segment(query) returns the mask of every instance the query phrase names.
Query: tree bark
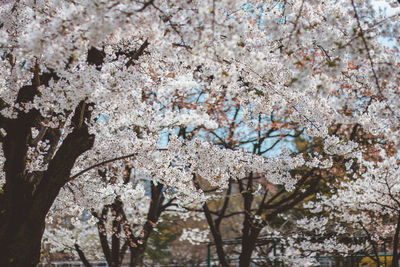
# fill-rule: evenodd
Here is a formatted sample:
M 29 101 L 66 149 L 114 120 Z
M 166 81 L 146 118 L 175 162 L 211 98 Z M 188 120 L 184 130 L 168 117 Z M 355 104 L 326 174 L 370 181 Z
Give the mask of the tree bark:
M 219 264 L 223 267 L 229 267 L 229 264 L 226 258 L 223 240 L 219 228 L 222 218 L 227 207 L 226 208 L 225 204 L 223 210 L 220 215 L 216 220 L 216 221 L 213 220 L 211 212 L 206 202 L 205 202 L 202 207 L 205 216 L 211 232 L 213 237 L 219 262 Z M 193 174 L 193 183 L 196 189 L 201 190 L 200 184 L 198 182 L 195 174 Z M 231 187 L 229 185 L 229 192 Z M 230 183 L 232 182 L 230 179 Z
M 399 267 L 399 260 L 398 247 L 399 243 L 400 225 L 400 216 L 398 216 L 397 226 L 396 227 L 395 234 L 393 240 L 393 254 L 392 263 L 392 267 Z
M 259 233 L 259 230 L 257 229 L 252 228 L 251 234 L 246 238 L 242 239 L 242 249 L 239 258 L 239 267 L 249 267 L 251 263 L 251 257 L 256 245 L 256 241 L 258 237 Z
M 49 163 L 46 171 L 29 172 L 26 168 L 27 153 L 31 136 L 31 129 L 39 115 L 37 111 L 32 110 L 26 114 L 22 113 L 15 119 L 9 121 L 5 126 L 7 134 L 3 141 L 3 149 L 6 160 L 4 166 L 6 181 L 0 194 L 0 266 L 22 266 L 26 267 L 36 266 L 39 261 L 42 235 L 44 231 L 46 216 L 59 191 L 66 183 L 77 158 L 92 147 L 95 136 L 89 135 L 87 126 L 83 124 L 73 130 L 65 139 Z M 83 108 L 87 110 L 83 102 L 77 106 L 76 112 Z
M 146 246 L 144 245 L 140 245 L 136 247 L 131 247 L 130 254 L 130 267 L 138 267 L 142 265 L 144 257 L 145 249 Z
M 76 252 L 77 250 L 78 255 L 80 259 L 84 265 L 86 267 L 92 267 L 92 266 L 88 260 L 87 259 L 84 253 L 81 249 L 78 244 L 76 244 L 74 245 Z
M 135 244 L 130 246 L 130 267 L 142 266 L 145 252 L 147 246 L 147 242 L 162 212 L 165 210 L 166 206 L 162 205 L 164 199 L 162 191 L 164 187 L 160 182 L 157 186 L 151 181 L 151 201 L 147 215 L 147 219 L 143 227 L 142 234 L 140 238 L 133 238 Z
M 253 251 L 255 247 L 256 241 L 258 237 L 258 232 L 254 224 L 252 217 L 252 204 L 254 199 L 253 192 L 253 173 L 250 173 L 247 178 L 248 178 L 247 184 L 245 189 L 243 182 L 239 180 L 239 186 L 243 200 L 243 207 L 245 214 L 243 222 L 242 233 L 242 245 L 241 252 L 239 258 L 239 267 L 250 267 L 251 256 Z
M 228 260 L 227 262 L 225 252 L 223 246 L 223 242 L 222 235 L 221 237 L 219 226 L 217 229 L 216 226 L 213 220 L 209 209 L 206 203 L 203 206 L 203 211 L 210 228 L 211 233 L 212 233 L 217 252 L 217 257 L 218 255 L 219 262 L 222 267 L 229 267 Z

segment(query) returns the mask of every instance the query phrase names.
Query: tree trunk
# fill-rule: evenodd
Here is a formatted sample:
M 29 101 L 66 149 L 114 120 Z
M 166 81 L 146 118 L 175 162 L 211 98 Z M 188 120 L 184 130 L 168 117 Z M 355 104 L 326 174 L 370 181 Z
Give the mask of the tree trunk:
M 392 267 L 399 267 L 399 260 L 398 247 L 399 243 L 400 225 L 400 217 L 399 215 L 395 233 L 393 240 L 393 254 L 392 263 Z
M 241 252 L 239 258 L 239 267 L 250 267 L 251 256 L 255 246 L 258 235 L 258 231 L 254 228 L 255 226 L 251 215 L 252 203 L 254 199 L 253 193 L 253 173 L 249 173 L 248 180 L 246 188 L 244 188 L 244 184 L 239 180 L 239 188 L 240 188 L 243 200 L 243 207 L 245 214 L 243 222 L 242 233 L 242 245 Z
M 76 244 L 74 245 L 76 252 L 77 250 L 78 255 L 80 259 L 84 265 L 86 267 L 92 267 L 92 266 L 88 260 L 87 259 L 84 253 L 81 249 L 78 244 Z
M 130 251 L 130 267 L 137 267 L 142 266 L 143 261 L 144 257 L 145 250 L 145 246 L 141 245 L 137 246 L 139 247 L 132 247 Z
M 7 222 L 8 227 L 6 227 L 9 231 L 0 236 L 0 252 L 0 266 L 6 267 L 7 266 L 24 266 L 28 267 L 32 266 L 36 266 L 39 261 L 42 234 L 43 234 L 45 223 L 44 218 L 38 218 L 34 215 L 28 218 L 24 221 L 16 221 L 14 220 Z
M 251 262 L 251 256 L 254 249 L 254 244 L 247 243 L 245 247 L 242 247 L 242 250 L 239 259 L 239 267 L 249 267 Z
M 42 237 L 45 225 L 45 218 L 59 191 L 69 179 L 71 170 L 79 156 L 92 147 L 94 140 L 94 135 L 89 135 L 87 126 L 84 124 L 77 127 L 66 137 L 48 164 L 47 170 L 29 172 L 26 168 L 27 153 L 31 136 L 31 129 L 33 122 L 38 116 L 36 111 L 32 111 L 26 114 L 20 114 L 17 119 L 9 120 L 5 125 L 6 135 L 3 142 L 3 150 L 5 158 L 4 168 L 6 183 L 0 191 L 0 266 L 5 267 L 9 266 L 24 267 L 36 266 L 39 262 Z M 80 109 L 88 110 L 83 101 L 77 108 L 75 112 L 81 114 Z
M 161 214 L 165 209 L 168 205 L 162 205 L 164 201 L 163 192 L 163 185 L 160 183 L 156 185 L 151 181 L 151 201 L 147 215 L 147 219 L 143 227 L 141 237 L 137 238 L 131 236 L 130 240 L 133 244 L 130 245 L 130 267 L 142 266 L 145 252 L 147 245 L 148 240 L 154 228 L 159 219 Z
M 210 210 L 209 209 L 207 203 L 203 204 L 203 211 L 204 213 L 212 234 L 216 248 L 219 264 L 223 267 L 229 267 L 229 264 L 226 258 L 225 252 L 223 246 L 224 245 L 222 237 L 220 233 L 220 229 L 218 229 L 211 216 Z
M 242 247 L 241 252 L 239 258 L 239 267 L 249 267 L 251 262 L 251 257 L 256 245 L 256 241 L 258 237 L 259 231 L 258 229 L 251 228 L 250 234 L 247 238 L 243 238 L 242 241 Z

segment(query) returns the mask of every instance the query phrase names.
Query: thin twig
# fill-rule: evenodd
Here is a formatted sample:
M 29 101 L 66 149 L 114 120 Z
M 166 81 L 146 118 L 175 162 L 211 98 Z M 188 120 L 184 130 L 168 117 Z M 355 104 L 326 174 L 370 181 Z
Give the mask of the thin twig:
M 356 7 L 354 1 L 355 0 L 351 0 L 352 5 L 355 15 L 355 19 L 356 17 L 358 27 L 360 31 L 360 35 L 365 47 L 367 54 L 371 67 L 373 74 L 377 87 L 380 96 L 382 96 L 382 93 L 378 77 L 375 70 L 374 63 L 372 59 L 372 58 L 369 47 L 365 38 L 363 29 L 362 28 Z
M 130 154 L 107 160 L 101 162 L 91 166 L 71 176 L 68 180 L 69 181 L 71 181 L 77 177 L 93 169 L 106 164 L 109 163 L 116 161 L 125 159 L 137 156 L 138 153 L 133 153 L 131 154 Z M 158 149 L 158 151 L 164 151 L 167 149 Z

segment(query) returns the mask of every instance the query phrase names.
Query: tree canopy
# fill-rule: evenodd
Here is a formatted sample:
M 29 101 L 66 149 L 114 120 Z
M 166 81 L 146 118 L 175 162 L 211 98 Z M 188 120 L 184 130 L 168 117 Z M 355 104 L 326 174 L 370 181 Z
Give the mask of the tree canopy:
M 398 204 L 400 189 L 397 185 L 397 151 L 400 141 L 400 62 L 399 58 L 400 0 L 384 1 L 392 8 L 390 14 L 373 1 L 357 0 L 324 1 L 306 0 L 224 1 L 206 0 L 149 1 L 123 0 L 21 0 L 1 2 L 0 7 L 0 156 L 0 266 L 37 266 L 46 218 L 58 212 L 70 213 L 104 209 L 116 203 L 116 196 L 127 203 L 140 195 L 128 178 L 134 170 L 137 177 L 169 190 L 162 191 L 163 201 L 174 200 L 177 208 L 202 209 L 211 228 L 219 219 L 211 214 L 207 203 L 237 186 L 244 202 L 243 236 L 251 240 L 274 218 L 319 193 L 307 207 L 316 210 L 328 207 L 335 210 L 332 215 L 343 216 L 348 224 L 359 224 L 353 216 L 374 217 L 377 211 L 382 218 L 381 232 L 394 238 L 393 246 L 396 252 L 400 227 L 383 227 L 384 223 L 400 218 Z M 322 221 L 307 225 L 321 230 Z M 250 248 L 241 257 L 249 259 L 253 253 Z M 221 238 L 214 226 L 213 238 Z M 261 204 L 257 209 L 251 205 L 253 200 Z M 261 192 L 263 202 L 253 195 Z M 249 260 L 243 260 L 240 266 L 248 266 Z M 331 217 L 332 223 L 343 223 Z

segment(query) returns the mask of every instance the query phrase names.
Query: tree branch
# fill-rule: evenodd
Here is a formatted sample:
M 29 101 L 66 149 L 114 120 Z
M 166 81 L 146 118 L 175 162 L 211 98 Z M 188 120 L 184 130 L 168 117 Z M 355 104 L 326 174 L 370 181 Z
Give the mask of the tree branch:
M 81 249 L 79 245 L 76 242 L 74 245 L 75 249 L 77 252 L 80 259 L 84 265 L 86 267 L 92 267 L 92 266 L 88 260 L 87 259 L 84 253 Z

